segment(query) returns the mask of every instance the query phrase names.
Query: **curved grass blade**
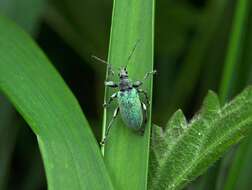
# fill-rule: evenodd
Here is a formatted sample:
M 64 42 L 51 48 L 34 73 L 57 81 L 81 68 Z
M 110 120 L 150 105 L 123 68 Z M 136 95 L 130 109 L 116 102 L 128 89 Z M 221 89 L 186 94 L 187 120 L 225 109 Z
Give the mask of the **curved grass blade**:
M 27 35 L 13 24 L 1 17 L 0 20 L 0 90 L 4 92 L 25 119 L 37 136 L 45 167 L 49 190 L 59 190 L 104 189 L 113 189 L 108 175 L 105 168 L 99 149 L 87 122 L 76 100 L 73 95 L 57 72 L 52 66 L 46 57 Z
M 153 56 L 154 8 L 154 0 L 142 0 L 136 1 L 132 0 L 126 1 L 119 1 L 115 0 L 113 10 L 111 32 L 110 40 L 109 61 L 112 65 L 117 67 L 126 66 L 128 58 L 137 42 L 138 43 L 134 53 L 131 58 L 128 68 L 129 77 L 133 80 L 143 80 L 145 73 L 153 70 Z M 146 126 L 144 137 L 125 127 L 119 116 L 114 123 L 109 138 L 105 147 L 105 162 L 106 164 L 113 182 L 116 189 L 125 190 L 143 190 L 147 188 L 148 163 L 149 153 L 149 142 L 151 118 L 151 106 L 149 107 L 148 122 Z M 111 117 L 112 113 L 115 106 L 111 106 L 108 112 L 108 117 L 106 114 L 106 109 L 104 116 L 104 131 Z M 150 77 L 143 86 L 147 91 L 151 100 L 152 92 L 152 81 Z M 115 77 L 114 80 L 118 80 Z

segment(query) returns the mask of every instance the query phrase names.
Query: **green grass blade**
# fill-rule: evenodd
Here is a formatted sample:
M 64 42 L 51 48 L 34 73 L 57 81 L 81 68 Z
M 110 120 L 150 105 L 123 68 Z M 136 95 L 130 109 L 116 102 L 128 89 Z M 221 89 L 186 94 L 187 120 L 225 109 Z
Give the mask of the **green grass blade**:
M 235 148 L 235 155 L 230 156 L 233 160 L 229 167 L 229 171 L 227 174 L 227 167 L 222 167 L 222 172 L 227 175 L 223 175 L 225 180 L 219 181 L 220 189 L 226 189 L 224 190 L 231 189 L 229 190 L 236 189 L 249 189 L 251 186 L 251 180 L 250 178 L 252 174 L 251 166 L 250 162 L 252 158 L 252 136 L 250 135 L 248 139 L 241 143 L 237 150 Z M 235 90 L 239 89 L 243 87 L 248 84 L 251 84 L 251 81 L 249 81 L 250 76 L 252 76 L 250 72 L 252 68 L 251 62 L 252 60 L 252 56 L 251 52 L 252 46 L 252 24 L 250 21 L 252 18 L 252 4 L 250 1 L 249 6 L 249 14 L 246 25 L 247 28 L 243 47 L 243 52 L 241 61 L 238 65 L 239 67 L 239 71 L 236 82 Z M 237 69 L 236 72 L 237 74 Z
M 224 65 L 222 77 L 219 89 L 220 100 L 222 104 L 231 96 L 232 96 L 235 90 L 237 91 L 237 83 L 243 79 L 243 77 L 239 78 L 234 78 L 239 76 L 239 66 L 241 66 L 241 59 L 242 55 L 245 45 L 245 36 L 246 32 L 249 13 L 249 8 L 250 0 L 242 0 L 240 1 L 236 1 L 235 12 L 232 26 L 231 30 L 227 52 Z M 233 155 L 229 152 L 221 162 L 219 172 L 216 188 L 219 189 L 223 189 L 223 185 L 225 182 L 227 169 L 231 162 Z M 246 75 L 244 72 L 242 75 Z M 239 88 L 245 88 L 243 86 Z
M 235 14 L 234 21 L 232 28 L 232 30 L 229 43 L 228 50 L 225 62 L 222 78 L 219 91 L 220 95 L 220 100 L 223 104 L 228 97 L 231 86 L 232 76 L 234 75 L 235 67 L 238 63 L 241 52 L 241 45 L 243 38 L 244 34 L 244 30 L 246 26 L 246 20 L 249 12 L 248 10 L 249 4 L 249 0 L 241 0 L 237 2 Z
M 239 141 L 251 131 L 252 123 L 252 88 L 250 87 L 245 90 L 233 100 L 221 108 L 217 95 L 212 92 L 209 93 L 205 100 L 201 111 L 189 124 L 185 123 L 184 117 L 180 112 L 176 112 L 171 119 L 164 131 L 155 128 L 153 136 L 152 147 L 152 152 L 154 155 L 154 161 L 151 162 L 151 166 L 156 165 L 155 174 L 151 179 L 150 188 L 152 190 L 164 189 L 169 190 L 181 189 L 190 181 L 200 175 L 215 161 L 232 145 Z
M 113 10 L 111 32 L 110 40 L 109 61 L 113 66 L 125 66 L 128 58 L 138 40 L 139 41 L 128 68 L 129 75 L 132 80 L 142 80 L 146 72 L 153 70 L 153 51 L 154 5 L 154 0 L 142 0 L 136 1 L 132 0 L 126 1 L 119 1 L 115 0 Z M 125 127 L 121 120 L 119 115 L 113 125 L 109 138 L 105 147 L 105 162 L 106 164 L 113 182 L 116 189 L 125 190 L 143 190 L 147 188 L 148 163 L 149 153 L 149 142 L 151 118 L 151 106 L 149 107 L 148 122 L 144 136 L 142 136 Z M 107 117 L 106 110 L 104 116 L 104 124 L 103 129 L 107 126 L 113 111 L 114 105 L 109 108 Z M 143 88 L 146 89 L 150 98 L 152 97 L 152 82 L 151 78 L 145 82 Z M 114 80 L 118 80 L 115 77 Z
M 108 175 L 105 168 L 99 149 L 87 122 L 75 98 L 62 79 L 42 52 L 24 32 L 19 29 L 13 24 L 0 17 L 0 90 L 4 92 L 25 119 L 37 136 L 45 167 L 48 183 L 49 190 L 60 190 L 100 189 L 113 189 Z
M 0 0 L 0 12 L 7 17 L 8 17 L 14 20 L 20 26 L 27 31 L 27 32 L 32 33 L 36 32 L 37 28 L 38 28 L 39 22 L 38 22 L 42 15 L 45 3 L 46 0 L 27 0 L 23 1 L 15 0 Z

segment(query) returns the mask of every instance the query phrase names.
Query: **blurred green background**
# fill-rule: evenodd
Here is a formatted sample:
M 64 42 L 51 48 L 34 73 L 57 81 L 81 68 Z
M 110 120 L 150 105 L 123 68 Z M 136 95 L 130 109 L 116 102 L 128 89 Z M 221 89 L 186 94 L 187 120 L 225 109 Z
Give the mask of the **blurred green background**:
M 154 78 L 153 122 L 161 126 L 165 125 L 172 113 L 179 108 L 183 110 L 189 120 L 200 107 L 203 98 L 209 89 L 220 92 L 223 75 L 226 71 L 225 63 L 228 58 L 234 61 L 234 66 L 231 70 L 228 87 L 228 94 L 222 99 L 230 99 L 238 93 L 246 86 L 252 82 L 252 21 L 252 4 L 248 0 L 156 0 L 155 49 L 155 68 L 159 73 Z M 0 0 L 0 14 L 10 18 L 26 31 L 30 33 L 47 55 L 76 96 L 99 141 L 101 134 L 102 105 L 104 92 L 103 82 L 105 78 L 105 66 L 94 63 L 91 59 L 91 54 L 106 59 L 108 49 L 112 7 L 113 0 Z M 35 137 L 24 121 L 6 99 L 0 93 L 0 190 L 35 190 L 46 189 L 46 181 L 42 162 Z M 252 137 L 249 137 L 238 146 L 233 148 L 204 175 L 189 185 L 186 189 L 215 189 L 219 190 L 226 189 L 249 189 L 252 184 L 252 166 L 249 162 L 252 158 Z M 235 32 L 236 35 L 236 52 L 232 54 L 232 44 L 230 39 Z M 239 10 L 241 1 L 245 2 L 244 9 Z M 238 18 L 238 26 L 236 20 Z

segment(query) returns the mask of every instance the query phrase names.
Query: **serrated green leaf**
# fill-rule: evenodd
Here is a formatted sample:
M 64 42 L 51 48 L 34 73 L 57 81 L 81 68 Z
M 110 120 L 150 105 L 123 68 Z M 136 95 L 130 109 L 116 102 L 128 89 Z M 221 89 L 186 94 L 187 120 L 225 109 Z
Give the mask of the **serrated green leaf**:
M 165 131 L 165 136 L 171 141 L 172 141 L 178 138 L 183 132 L 187 127 L 187 122 L 185 117 L 182 111 L 180 110 L 178 110 L 171 118 L 167 124 Z M 169 142 L 168 144 L 170 144 Z
M 97 143 L 81 110 L 75 98 L 62 79 L 46 57 L 31 39 L 22 31 L 13 24 L 1 17 L 0 18 L 0 90 L 4 92 L 25 119 L 37 136 L 45 167 L 48 183 L 48 189 L 53 190 L 60 190 L 101 189 L 113 189 L 99 150 Z
M 203 103 L 203 106 L 201 111 L 204 116 L 205 117 L 209 117 L 211 118 L 213 113 L 214 114 L 217 113 L 221 108 L 220 103 L 218 97 L 213 91 L 209 91 L 208 94 Z
M 171 189 L 180 189 L 185 186 L 188 182 L 194 179 L 201 174 L 215 161 L 232 145 L 236 143 L 245 136 L 252 125 L 252 88 L 250 87 L 245 90 L 232 101 L 221 108 L 217 96 L 212 92 L 209 93 L 205 100 L 200 113 L 194 117 L 185 129 L 183 133 L 176 138 L 172 144 L 168 138 L 153 142 L 151 148 L 154 149 L 157 145 L 153 144 L 155 142 L 166 142 L 168 147 L 167 151 L 162 154 L 163 157 L 157 157 L 158 154 L 154 155 L 157 165 L 155 176 L 152 176 L 151 183 L 148 188 L 153 190 L 160 189 L 170 190 Z M 161 136 L 161 138 L 165 138 L 167 136 Z M 152 150 L 154 152 L 158 150 Z

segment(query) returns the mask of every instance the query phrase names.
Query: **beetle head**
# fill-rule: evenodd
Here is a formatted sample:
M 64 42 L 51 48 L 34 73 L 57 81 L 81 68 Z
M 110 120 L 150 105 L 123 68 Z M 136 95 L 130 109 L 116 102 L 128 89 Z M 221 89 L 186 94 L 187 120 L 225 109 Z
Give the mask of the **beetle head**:
M 125 67 L 121 68 L 119 73 L 118 74 L 119 78 L 122 79 L 128 78 L 128 74 L 127 69 L 128 68 Z

